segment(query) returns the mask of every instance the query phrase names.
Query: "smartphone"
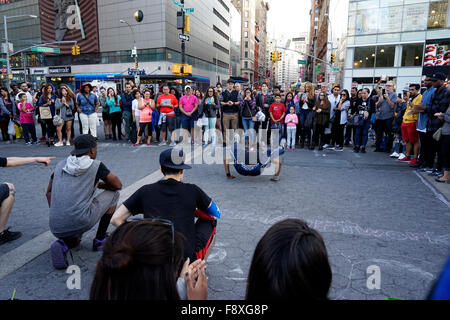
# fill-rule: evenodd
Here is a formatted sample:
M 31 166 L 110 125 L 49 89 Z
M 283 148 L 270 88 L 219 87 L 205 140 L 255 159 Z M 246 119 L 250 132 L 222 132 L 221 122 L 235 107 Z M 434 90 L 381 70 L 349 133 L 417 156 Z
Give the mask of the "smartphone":
M 386 90 L 384 89 L 382 89 L 382 94 L 385 95 L 386 94 Z

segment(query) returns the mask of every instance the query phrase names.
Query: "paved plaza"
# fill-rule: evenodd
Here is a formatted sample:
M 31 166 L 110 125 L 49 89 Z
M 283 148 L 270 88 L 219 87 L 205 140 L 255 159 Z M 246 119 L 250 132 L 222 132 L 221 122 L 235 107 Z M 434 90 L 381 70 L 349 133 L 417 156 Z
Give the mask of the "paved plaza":
M 270 182 L 270 176 L 248 177 L 238 176 L 233 180 L 226 180 L 222 164 L 211 165 L 195 164 L 185 175 L 185 181 L 198 184 L 219 206 L 223 215 L 218 224 L 216 244 L 208 261 L 207 271 L 209 278 L 209 299 L 244 299 L 248 272 L 253 252 L 258 241 L 272 224 L 289 217 L 304 219 L 324 236 L 332 267 L 333 277 L 330 299 L 383 299 L 387 297 L 406 299 L 424 299 L 443 266 L 450 249 L 450 228 L 449 185 L 437 186 L 426 175 L 418 174 L 406 164 L 397 163 L 384 153 L 354 154 L 350 148 L 345 148 L 344 152 L 298 150 L 288 150 L 283 157 L 281 182 Z M 54 238 L 49 231 L 48 222 L 49 212 L 45 195 L 49 178 L 57 163 L 67 157 L 71 147 L 26 146 L 22 143 L 7 145 L 1 142 L 0 156 L 56 156 L 49 167 L 36 164 L 24 167 L 1 169 L 1 180 L 14 183 L 17 190 L 17 197 L 8 226 L 24 234 L 21 238 L 0 247 L 0 299 L 8 299 L 16 289 L 15 299 L 88 299 L 90 286 L 97 261 L 102 253 L 90 251 L 96 228 L 84 236 L 81 247 L 74 251 L 70 264 L 79 266 L 81 271 L 81 289 L 68 289 L 66 284 L 69 274 L 52 268 L 48 249 Z M 141 185 L 160 180 L 158 157 L 163 147 L 151 146 L 133 147 L 127 144 L 100 141 L 97 157 L 123 181 L 122 201 Z M 381 276 L 380 289 L 368 289 L 368 266 L 378 266 Z

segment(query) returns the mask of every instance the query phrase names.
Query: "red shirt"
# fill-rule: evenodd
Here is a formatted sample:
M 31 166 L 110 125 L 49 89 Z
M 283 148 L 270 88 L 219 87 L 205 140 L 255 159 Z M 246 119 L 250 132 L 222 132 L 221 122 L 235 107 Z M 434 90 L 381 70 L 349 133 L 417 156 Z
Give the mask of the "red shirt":
M 282 120 L 280 121 L 281 125 L 283 123 L 283 119 L 281 118 L 284 112 L 285 113 L 286 113 L 286 109 L 283 103 L 272 103 L 269 109 L 269 113 L 271 113 L 274 119 L 277 120 Z M 271 119 L 271 123 L 275 123 L 272 121 Z
M 158 98 L 157 105 L 161 105 L 160 110 L 161 113 L 170 113 L 174 111 L 174 107 L 179 104 L 175 96 L 171 94 L 167 95 L 162 95 Z M 173 117 L 176 115 L 167 115 L 167 117 Z

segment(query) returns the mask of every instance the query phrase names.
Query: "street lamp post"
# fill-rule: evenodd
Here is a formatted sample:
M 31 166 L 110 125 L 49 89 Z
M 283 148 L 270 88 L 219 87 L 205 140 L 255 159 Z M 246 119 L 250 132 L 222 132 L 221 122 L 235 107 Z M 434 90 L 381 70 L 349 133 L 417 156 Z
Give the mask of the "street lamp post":
M 124 20 L 120 20 L 120 22 L 126 24 L 130 29 L 133 35 L 133 39 L 134 47 L 132 53 L 133 57 L 134 55 L 135 63 L 135 68 L 138 68 L 138 60 L 136 44 L 136 39 L 134 31 L 132 27 L 128 22 Z
M 33 19 L 39 18 L 35 15 L 17 15 L 13 16 L 4 16 L 4 20 L 5 40 L 5 46 L 7 65 L 7 75 L 8 73 L 7 80 L 7 87 L 8 89 L 10 85 L 10 81 L 9 76 L 11 72 L 10 62 L 9 45 L 7 27 L 7 19 L 11 19 L 15 18 L 26 17 L 35 18 Z
M 329 24 L 329 28 L 331 37 L 331 54 L 333 51 L 333 43 L 332 30 L 332 26 L 331 21 L 329 17 L 329 14 L 327 13 L 325 13 L 324 16 L 328 20 Z M 331 75 L 333 72 L 333 66 L 330 66 L 330 70 L 329 74 Z M 327 41 L 328 43 L 328 38 Z M 328 44 L 327 47 L 328 49 Z

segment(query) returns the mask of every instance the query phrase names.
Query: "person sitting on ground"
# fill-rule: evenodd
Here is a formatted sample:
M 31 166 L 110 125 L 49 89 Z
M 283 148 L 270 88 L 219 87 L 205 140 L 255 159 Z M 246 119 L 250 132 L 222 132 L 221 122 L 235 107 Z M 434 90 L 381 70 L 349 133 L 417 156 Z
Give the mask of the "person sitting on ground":
M 68 250 L 79 245 L 82 235 L 88 231 L 100 221 L 96 236 L 93 241 L 93 251 L 101 250 L 106 240 L 106 232 L 115 209 L 119 198 L 119 191 L 123 186 L 118 177 L 111 173 L 101 161 L 97 160 L 97 144 L 95 138 L 91 135 L 87 134 L 78 136 L 74 141 L 75 148 L 67 159 L 58 163 L 50 179 L 46 195 L 50 209 L 50 218 L 49 223 L 51 231 L 57 239 L 51 246 L 51 253 L 53 266 L 58 269 L 67 268 L 68 264 L 66 256 Z M 95 197 L 96 188 L 106 190 Z
M 0 184 L 0 245 L 20 238 L 22 234 L 19 232 L 14 232 L 8 230 L 10 229 L 6 227 L 7 222 L 11 213 L 15 198 L 15 186 L 11 183 L 5 182 L 7 183 Z M 50 163 L 51 159 L 55 159 L 55 157 L 14 157 L 4 158 L 0 157 L 0 167 L 12 167 L 21 166 L 29 164 L 36 162 L 45 164 L 47 167 Z
M 214 201 L 196 185 L 183 183 L 184 170 L 192 168 L 184 163 L 184 154 L 182 150 L 176 148 L 163 151 L 160 155 L 160 164 L 164 179 L 153 184 L 145 185 L 139 189 L 120 206 L 111 219 L 111 223 L 117 227 L 125 223 L 131 215 L 143 214 L 145 218 L 163 218 L 173 222 L 176 230 L 183 234 L 185 238 L 184 247 L 184 257 L 193 260 L 206 259 L 212 249 L 215 238 L 217 222 L 215 218 L 220 218 L 220 212 Z M 200 219 L 194 220 L 196 216 Z
M 206 300 L 208 291 L 208 279 L 205 271 L 205 260 L 197 260 L 191 264 L 188 257 L 179 273 L 183 260 L 183 238 L 182 234 L 174 230 L 173 225 L 170 221 L 150 220 L 127 222 L 118 227 L 107 240 L 104 247 L 102 256 L 97 264 L 96 271 L 90 292 L 90 300 Z
M 327 300 L 332 280 L 332 274 L 327 252 L 323 239 L 317 231 L 309 227 L 306 222 L 298 219 L 287 219 L 273 225 L 265 234 L 258 243 L 253 256 L 248 276 L 246 298 L 251 301 L 264 300 L 295 300 L 299 301 L 310 300 Z

